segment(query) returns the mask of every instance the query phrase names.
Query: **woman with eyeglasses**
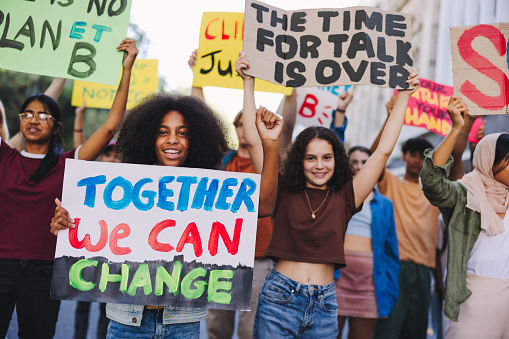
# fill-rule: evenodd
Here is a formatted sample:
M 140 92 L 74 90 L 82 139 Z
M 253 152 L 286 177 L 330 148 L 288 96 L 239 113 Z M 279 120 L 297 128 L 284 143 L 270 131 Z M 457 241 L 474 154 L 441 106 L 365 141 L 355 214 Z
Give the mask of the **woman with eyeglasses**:
M 55 205 L 55 198 L 61 198 L 65 163 L 65 159 L 70 158 L 85 160 L 94 160 L 108 144 L 112 138 L 125 112 L 132 67 L 138 53 L 134 40 L 124 39 L 116 50 L 124 52 L 122 77 L 113 103 L 106 121 L 82 146 L 64 153 L 60 138 L 61 126 L 61 111 L 57 102 L 47 95 L 39 94 L 29 97 L 22 105 L 19 116 L 19 128 L 25 143 L 25 150 L 20 152 L 12 148 L 2 138 L 0 148 L 0 338 L 4 338 L 7 332 L 14 308 L 16 306 L 19 329 L 19 338 L 53 338 L 59 309 L 60 301 L 50 299 L 50 290 L 56 239 L 49 231 Z

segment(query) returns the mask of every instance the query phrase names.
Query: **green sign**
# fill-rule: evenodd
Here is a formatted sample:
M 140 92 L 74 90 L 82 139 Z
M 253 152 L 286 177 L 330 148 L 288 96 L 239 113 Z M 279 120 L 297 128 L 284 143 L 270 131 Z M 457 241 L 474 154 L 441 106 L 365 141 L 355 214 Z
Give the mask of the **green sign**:
M 119 74 L 119 67 L 122 61 L 122 54 L 115 49 L 126 35 L 129 21 L 132 0 L 2 0 L 0 6 L 0 68 L 28 73 L 82 80 L 111 85 L 117 85 Z

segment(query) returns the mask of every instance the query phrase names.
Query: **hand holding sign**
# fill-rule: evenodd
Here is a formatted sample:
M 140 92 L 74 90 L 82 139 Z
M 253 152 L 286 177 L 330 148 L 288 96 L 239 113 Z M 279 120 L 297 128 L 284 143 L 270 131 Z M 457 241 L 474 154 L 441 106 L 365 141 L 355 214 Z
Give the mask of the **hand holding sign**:
M 235 70 L 244 81 L 254 79 L 254 77 L 245 73 L 245 71 L 249 70 L 250 69 L 250 65 L 249 61 L 245 52 L 241 51 L 239 53 L 239 58 L 236 60 L 235 65 Z
M 124 51 L 123 62 L 123 68 L 129 70 L 131 70 L 137 56 L 139 52 L 137 48 L 134 40 L 129 38 L 125 38 L 117 48 L 117 51 Z
M 55 200 L 56 205 L 55 212 L 50 225 L 50 232 L 56 236 L 60 230 L 66 230 L 70 228 L 75 228 L 74 220 L 70 216 L 69 212 L 61 206 L 61 201 L 57 198 Z
M 446 109 L 451 119 L 453 126 L 459 129 L 463 128 L 464 122 L 464 115 L 468 113 L 468 108 L 466 104 L 462 100 L 459 96 L 451 96 L 451 97 L 447 106 Z

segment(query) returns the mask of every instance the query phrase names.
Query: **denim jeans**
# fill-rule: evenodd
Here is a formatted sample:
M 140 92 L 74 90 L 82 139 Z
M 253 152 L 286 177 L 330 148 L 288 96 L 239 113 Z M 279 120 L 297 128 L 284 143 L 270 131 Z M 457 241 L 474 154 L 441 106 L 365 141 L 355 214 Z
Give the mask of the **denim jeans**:
M 19 332 L 18 333 L 19 338 L 53 338 L 60 305 L 60 300 L 50 300 L 50 291 L 53 268 L 53 261 L 41 260 L 0 259 L 0 338 L 4 338 L 8 329 L 14 308 L 16 305 Z
M 338 334 L 337 313 L 337 305 L 334 281 L 326 285 L 305 285 L 292 280 L 280 273 L 274 269 L 268 277 L 260 293 L 258 306 L 255 318 L 253 338 L 336 338 Z
M 164 325 L 162 318 L 164 309 L 144 309 L 141 326 L 130 326 L 119 323 L 111 319 L 108 329 L 107 339 L 138 338 L 146 338 L 163 339 L 167 338 L 178 339 L 199 339 L 200 335 L 200 322 L 183 323 Z

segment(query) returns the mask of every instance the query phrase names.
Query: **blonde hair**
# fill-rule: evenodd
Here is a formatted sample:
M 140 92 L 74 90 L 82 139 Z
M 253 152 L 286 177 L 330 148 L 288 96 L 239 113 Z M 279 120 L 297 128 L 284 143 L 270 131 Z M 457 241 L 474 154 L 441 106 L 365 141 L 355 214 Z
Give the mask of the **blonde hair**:
M 3 105 L 1 101 L 0 102 L 0 135 L 1 139 L 6 141 L 7 142 L 9 138 L 9 133 L 7 125 L 5 110 Z

